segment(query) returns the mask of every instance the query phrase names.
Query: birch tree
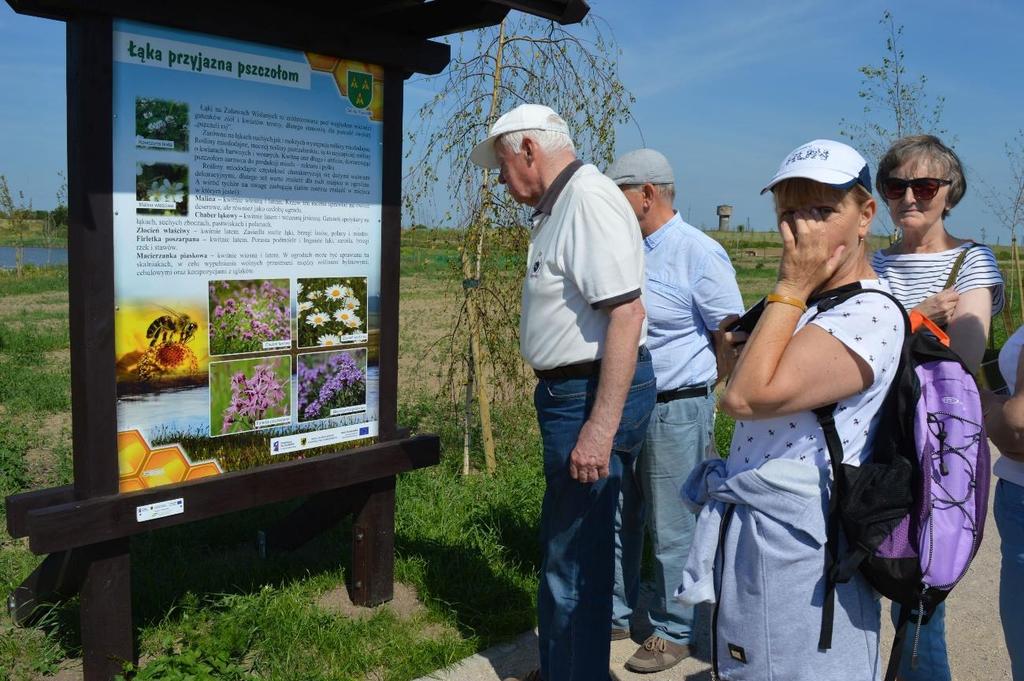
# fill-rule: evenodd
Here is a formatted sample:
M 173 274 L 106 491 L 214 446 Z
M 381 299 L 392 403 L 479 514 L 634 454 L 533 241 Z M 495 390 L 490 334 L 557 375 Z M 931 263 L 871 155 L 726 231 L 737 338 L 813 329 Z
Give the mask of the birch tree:
M 15 250 L 15 267 L 18 278 L 22 275 L 23 268 L 25 231 L 28 226 L 28 221 L 33 213 L 31 202 L 25 203 L 24 193 L 19 191 L 17 201 L 9 188 L 7 179 L 4 175 L 0 175 L 0 210 L 6 219 L 6 231 L 10 232 L 13 238 Z
M 1024 129 L 1020 129 L 1012 140 L 1003 145 L 1009 170 L 1008 181 L 1004 181 L 1002 188 L 986 183 L 984 197 L 989 211 L 1010 234 L 1011 251 L 1013 260 L 1013 278 L 1016 284 L 1015 291 L 1018 300 L 1024 301 L 1024 286 L 1018 249 L 1018 230 L 1024 227 Z M 1010 281 L 1007 281 L 1007 291 L 1010 292 Z M 1007 329 L 1007 334 L 1011 333 L 1012 329 Z
M 880 65 L 865 65 L 858 68 L 862 78 L 858 96 L 863 102 L 863 117 L 859 120 L 841 119 L 840 124 L 840 135 L 847 138 L 865 157 L 874 172 L 880 160 L 893 142 L 908 135 L 927 134 L 945 137 L 947 133 L 941 123 L 945 100 L 944 96 L 933 96 L 929 93 L 927 77 L 923 74 L 913 76 L 908 72 L 906 56 L 902 46 L 904 25 L 897 25 L 892 13 L 886 9 L 879 22 L 887 34 L 885 52 Z M 890 222 L 886 211 L 880 211 L 884 223 Z M 952 147 L 956 143 L 954 138 L 943 140 Z

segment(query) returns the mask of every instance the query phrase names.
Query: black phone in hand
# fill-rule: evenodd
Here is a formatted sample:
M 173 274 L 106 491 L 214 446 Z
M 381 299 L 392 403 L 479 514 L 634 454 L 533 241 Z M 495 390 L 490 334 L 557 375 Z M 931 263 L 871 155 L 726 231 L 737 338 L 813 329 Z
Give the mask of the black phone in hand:
M 765 306 L 765 299 L 762 299 L 748 310 L 739 318 L 723 329 L 727 332 L 742 331 L 748 333 L 752 333 L 757 322 L 763 313 Z

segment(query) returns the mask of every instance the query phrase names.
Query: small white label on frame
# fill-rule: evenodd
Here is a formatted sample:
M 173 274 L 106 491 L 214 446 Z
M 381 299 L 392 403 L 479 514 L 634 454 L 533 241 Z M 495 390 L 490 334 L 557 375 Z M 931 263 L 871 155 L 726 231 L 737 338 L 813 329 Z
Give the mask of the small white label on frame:
M 184 513 L 184 498 L 178 498 L 136 507 L 136 514 L 137 522 L 144 522 L 170 516 Z

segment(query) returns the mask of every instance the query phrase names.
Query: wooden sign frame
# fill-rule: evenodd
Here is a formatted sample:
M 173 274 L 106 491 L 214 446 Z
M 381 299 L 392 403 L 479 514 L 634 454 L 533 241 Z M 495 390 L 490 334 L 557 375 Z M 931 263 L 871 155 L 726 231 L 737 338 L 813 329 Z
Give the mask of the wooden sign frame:
M 397 426 L 398 309 L 400 254 L 402 111 L 403 80 L 409 73 L 392 65 L 385 66 L 384 95 L 381 243 L 379 443 L 354 449 L 130 493 L 118 493 L 117 428 L 114 332 L 113 97 L 113 18 L 109 15 L 82 15 L 67 18 L 67 46 L 69 233 L 69 289 L 74 485 L 16 495 L 7 499 L 9 534 L 28 538 L 31 551 L 49 556 L 9 598 L 9 608 L 16 621 L 29 622 L 45 604 L 77 592 L 79 596 L 85 679 L 110 679 L 137 656 L 131 610 L 130 535 L 298 497 L 309 498 L 279 525 L 267 533 L 265 549 L 294 549 L 348 514 L 354 515 L 350 587 L 354 603 L 371 606 L 392 598 L 395 475 L 439 462 L 439 442 L 437 436 L 403 437 Z M 136 508 L 182 498 L 184 512 L 140 524 L 136 517 Z
M 27 537 L 33 553 L 48 555 L 8 598 L 8 609 L 16 623 L 29 623 L 55 601 L 79 593 L 84 680 L 110 680 L 138 658 L 131 609 L 130 536 L 297 497 L 307 499 L 262 537 L 261 550 L 293 550 L 351 513 L 353 520 L 350 590 L 355 604 L 374 605 L 392 599 L 396 475 L 439 462 L 440 448 L 436 435 L 409 437 L 397 425 L 399 298 L 403 83 L 413 72 L 437 74 L 449 63 L 450 47 L 429 38 L 500 23 L 512 8 L 566 24 L 580 22 L 590 10 L 585 0 L 378 0 L 357 3 L 279 2 L 259 0 L 246 4 L 246 17 L 239 19 L 237 4 L 223 0 L 182 0 L 170 8 L 131 0 L 6 0 L 16 12 L 67 22 L 69 249 L 69 307 L 74 485 L 17 494 L 6 499 L 8 532 L 14 537 Z M 378 442 L 374 445 L 128 493 L 119 493 L 114 321 L 115 307 L 113 183 L 113 47 L 115 18 L 373 63 L 384 67 L 383 154 L 382 183 Z M 141 523 L 135 515 L 140 506 L 172 501 L 183 503 L 182 512 Z

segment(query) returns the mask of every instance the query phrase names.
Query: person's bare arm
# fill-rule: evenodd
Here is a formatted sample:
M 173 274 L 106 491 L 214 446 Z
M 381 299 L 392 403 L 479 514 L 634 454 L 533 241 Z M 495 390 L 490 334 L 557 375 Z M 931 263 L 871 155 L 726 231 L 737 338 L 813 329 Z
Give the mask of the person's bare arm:
M 756 419 L 802 411 L 834 402 L 854 394 L 871 384 L 874 375 L 866 363 L 820 327 L 809 325 L 793 336 L 802 313 L 798 307 L 783 303 L 773 303 L 768 305 L 741 352 L 721 402 L 723 411 L 736 418 Z M 836 270 L 845 245 L 829 253 L 826 220 L 816 211 L 799 211 L 780 221 L 779 229 L 783 244 L 783 253 L 776 293 L 803 301 Z
M 1019 392 L 1010 398 L 984 389 L 981 394 L 987 434 L 1003 456 L 1020 461 L 1024 461 L 1024 393 Z M 1024 386 L 1024 353 L 1022 353 L 1017 366 L 1015 385 L 1019 388 Z
M 801 315 L 800 310 L 792 306 L 776 303 L 768 306 L 740 356 L 720 405 L 724 412 L 735 418 L 750 419 L 766 418 L 804 411 L 839 401 L 865 389 L 873 383 L 873 372 L 864 360 L 820 327 L 808 324 L 794 336 L 793 332 Z
M 592 482 L 609 475 L 609 461 L 614 438 L 619 425 L 624 404 L 635 373 L 637 353 L 645 312 L 642 302 L 638 299 L 609 308 L 609 324 L 607 330 L 595 403 L 588 418 L 582 428 L 570 457 L 569 471 L 572 477 L 581 482 Z
M 950 337 L 950 346 L 961 358 L 970 371 L 976 372 L 980 366 L 990 328 L 992 312 L 992 291 L 988 288 L 978 288 L 966 292 L 960 295 L 948 325 L 947 332 Z

